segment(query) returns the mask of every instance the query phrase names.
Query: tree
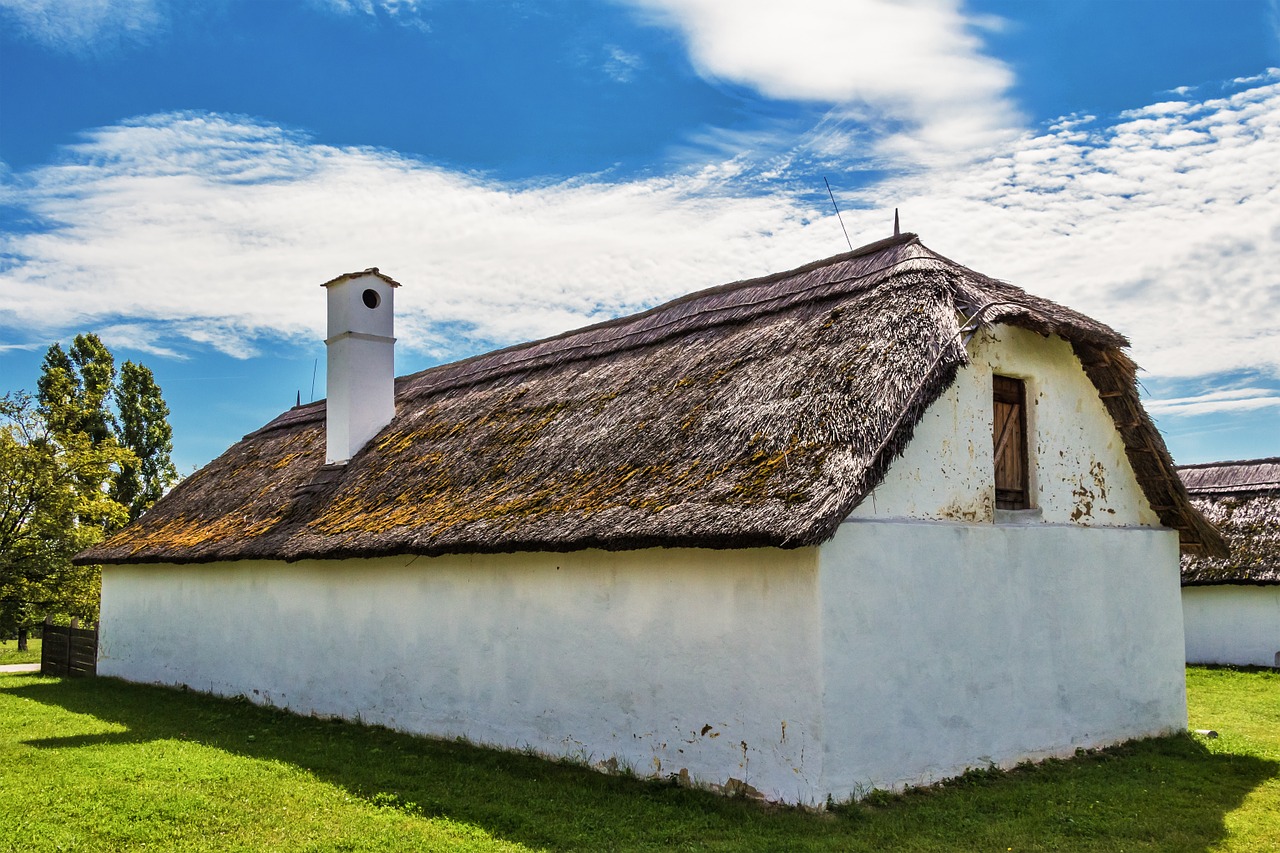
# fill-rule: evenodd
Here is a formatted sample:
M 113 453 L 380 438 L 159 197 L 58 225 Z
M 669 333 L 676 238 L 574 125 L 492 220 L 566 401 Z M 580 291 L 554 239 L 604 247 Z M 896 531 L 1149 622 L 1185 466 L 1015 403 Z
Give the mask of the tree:
M 162 496 L 179 477 L 172 460 L 172 430 L 167 420 L 169 412 L 151 370 L 127 360 L 121 368 L 115 396 L 119 412 L 118 440 L 121 445 L 132 452 L 136 460 L 122 465 L 113 482 L 113 497 L 128 509 L 129 519 L 134 520 Z
M 97 618 L 99 568 L 73 566 L 70 558 L 128 520 L 127 510 L 101 488 L 86 488 L 86 484 L 104 482 L 133 455 L 110 439 L 96 446 L 87 432 L 67 432 L 57 437 L 26 394 L 0 396 L 0 631 L 18 631 L 20 648 L 25 646 L 26 629 L 45 614 L 59 613 L 91 620 Z
M 55 434 L 74 431 L 79 406 L 77 402 L 82 395 L 81 382 L 72 362 L 59 343 L 54 342 L 48 349 L 42 364 L 41 374 L 37 383 L 37 397 L 44 422 L 47 428 Z
M 114 356 L 95 334 L 77 334 L 68 351 L 56 342 L 46 351 L 34 401 L 25 393 L 0 398 L 0 504 L 0 632 L 18 631 L 20 647 L 25 647 L 26 628 L 46 615 L 76 616 L 88 620 L 97 618 L 100 578 L 99 567 L 75 567 L 70 558 L 143 513 L 178 479 L 171 457 L 172 432 L 167 420 L 168 408 L 149 368 L 127 361 L 117 377 Z
M 38 384 L 38 397 L 41 413 L 50 431 L 56 436 L 84 433 L 96 447 L 115 435 L 116 426 L 114 418 L 108 408 L 116 377 L 114 356 L 95 334 L 76 335 L 68 355 L 57 342 L 47 350 Z

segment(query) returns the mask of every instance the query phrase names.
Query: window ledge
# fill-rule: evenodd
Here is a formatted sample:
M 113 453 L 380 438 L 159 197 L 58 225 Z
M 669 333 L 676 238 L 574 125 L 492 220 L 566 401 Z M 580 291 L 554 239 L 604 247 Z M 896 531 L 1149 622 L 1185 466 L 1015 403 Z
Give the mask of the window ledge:
M 1041 508 L 1033 508 L 1029 509 L 1017 510 L 995 509 L 995 524 L 1019 525 L 1040 523 L 1043 519 L 1043 514 Z

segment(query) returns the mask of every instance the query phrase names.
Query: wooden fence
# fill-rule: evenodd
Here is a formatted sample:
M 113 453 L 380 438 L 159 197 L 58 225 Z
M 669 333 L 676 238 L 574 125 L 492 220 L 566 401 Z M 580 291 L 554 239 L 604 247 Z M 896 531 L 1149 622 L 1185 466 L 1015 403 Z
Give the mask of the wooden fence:
M 77 620 L 73 619 L 70 627 L 51 624 L 47 619 L 43 627 L 43 634 L 40 671 L 42 675 L 65 677 L 95 676 L 98 646 L 98 626 L 96 622 L 92 628 L 81 628 Z

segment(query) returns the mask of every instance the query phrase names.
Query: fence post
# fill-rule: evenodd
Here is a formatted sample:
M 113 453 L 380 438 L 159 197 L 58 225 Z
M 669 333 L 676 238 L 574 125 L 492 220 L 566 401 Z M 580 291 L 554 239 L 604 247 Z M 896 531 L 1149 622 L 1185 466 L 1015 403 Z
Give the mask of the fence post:
M 42 637 L 41 666 L 41 675 L 54 676 L 62 674 L 56 671 L 55 644 L 61 639 L 55 630 L 50 630 L 54 627 L 51 616 L 46 615 L 43 622 Z

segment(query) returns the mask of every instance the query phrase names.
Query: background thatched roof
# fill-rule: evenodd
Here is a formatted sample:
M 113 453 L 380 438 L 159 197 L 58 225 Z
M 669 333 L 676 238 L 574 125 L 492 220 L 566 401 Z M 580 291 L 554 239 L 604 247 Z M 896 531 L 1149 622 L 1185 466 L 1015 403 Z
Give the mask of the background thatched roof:
M 1184 586 L 1222 584 L 1280 584 L 1280 458 L 1261 459 L 1182 466 L 1177 469 L 1191 495 L 1193 503 L 1220 531 L 1230 546 L 1230 557 L 1222 558 L 1185 554 L 1182 560 L 1182 581 Z
M 324 401 L 289 410 L 189 478 L 137 522 L 81 557 L 86 562 L 196 562 L 242 558 L 286 559 L 588 548 L 800 546 L 822 542 L 881 479 L 924 413 L 966 361 L 957 318 L 984 307 L 984 321 L 1016 324 L 1071 341 L 1120 429 L 1141 484 L 1166 525 L 1180 529 L 1185 547 L 1221 546 L 1215 534 L 1191 508 L 1160 437 L 1140 405 L 1124 337 L 1096 321 L 965 268 L 928 250 L 909 233 L 782 274 L 704 290 L 642 313 L 402 377 L 396 381 L 397 417 L 344 467 L 324 466 Z

